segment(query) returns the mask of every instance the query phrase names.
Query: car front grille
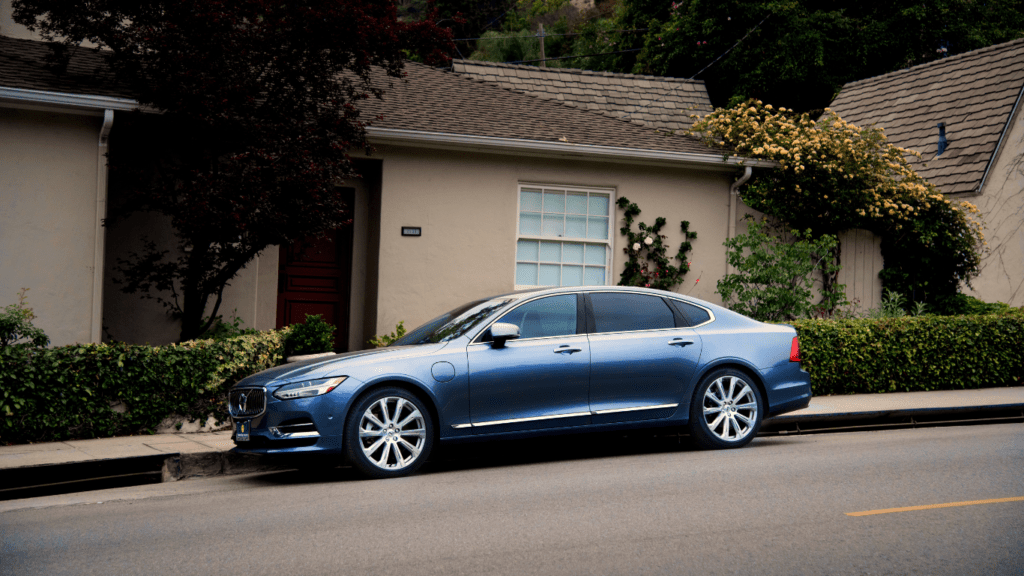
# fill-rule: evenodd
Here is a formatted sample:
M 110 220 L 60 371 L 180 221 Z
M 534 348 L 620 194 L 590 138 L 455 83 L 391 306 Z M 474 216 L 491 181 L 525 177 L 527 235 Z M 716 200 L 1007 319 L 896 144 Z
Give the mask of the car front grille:
M 266 394 L 264 389 L 260 388 L 242 388 L 231 390 L 229 394 L 229 414 L 235 418 L 254 417 L 264 413 L 266 406 Z

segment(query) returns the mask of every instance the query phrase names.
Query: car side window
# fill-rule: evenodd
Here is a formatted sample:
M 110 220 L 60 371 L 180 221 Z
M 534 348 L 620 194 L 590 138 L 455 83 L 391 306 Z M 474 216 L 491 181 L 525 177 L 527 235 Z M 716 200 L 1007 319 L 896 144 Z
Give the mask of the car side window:
M 520 328 L 520 339 L 573 335 L 577 333 L 577 294 L 566 294 L 538 299 L 519 306 L 501 318 L 497 322 L 513 324 Z
M 592 293 L 590 297 L 592 304 L 595 323 L 595 333 L 664 329 L 675 328 L 675 321 L 673 312 L 661 297 L 638 294 L 620 293 Z
M 709 313 L 702 308 L 677 300 L 669 300 L 672 306 L 676 308 L 682 318 L 686 320 L 685 325 L 680 327 L 688 327 L 700 325 L 708 321 L 711 317 Z

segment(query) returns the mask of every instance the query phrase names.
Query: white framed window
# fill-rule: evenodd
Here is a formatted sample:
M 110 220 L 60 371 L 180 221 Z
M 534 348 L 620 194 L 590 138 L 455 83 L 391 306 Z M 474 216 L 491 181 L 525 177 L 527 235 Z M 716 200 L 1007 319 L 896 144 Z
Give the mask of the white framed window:
M 613 243 L 612 225 L 614 190 L 547 185 L 520 184 L 518 190 L 518 228 L 516 252 L 515 284 L 517 289 L 539 286 L 564 286 L 609 285 Z

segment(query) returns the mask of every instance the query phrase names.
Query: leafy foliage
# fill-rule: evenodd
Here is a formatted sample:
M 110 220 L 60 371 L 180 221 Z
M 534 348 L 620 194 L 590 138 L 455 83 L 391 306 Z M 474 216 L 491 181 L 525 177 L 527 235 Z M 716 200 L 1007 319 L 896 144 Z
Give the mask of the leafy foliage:
M 838 242 L 835 236 L 825 235 L 815 238 L 808 232 L 791 231 L 792 243 L 770 232 L 764 222 L 750 221 L 747 232 L 726 241 L 728 263 L 736 270 L 718 281 L 717 290 L 728 308 L 762 321 L 780 321 L 807 317 L 817 309 L 832 309 L 845 303 L 844 286 L 838 285 L 836 291 L 822 295 L 825 301 L 816 306 L 812 303 L 813 272 L 823 265 L 827 273 L 834 273 L 836 265 L 827 263 L 827 258 Z
M 18 303 L 6 306 L 0 314 L 0 349 L 11 347 L 44 347 L 50 344 L 50 340 L 43 330 L 34 326 L 32 322 L 36 317 L 32 309 L 26 306 L 26 297 L 27 287 L 18 292 Z
M 323 320 L 321 315 L 313 315 L 307 314 L 303 323 L 291 325 L 289 333 L 285 340 L 285 345 L 288 356 L 323 353 L 332 351 L 334 344 L 334 334 L 336 327 Z
M 225 340 L 243 335 L 259 334 L 259 331 L 253 328 L 242 328 L 243 321 L 237 317 L 237 309 L 232 313 L 231 321 L 226 321 L 220 316 L 215 317 L 211 326 L 207 331 L 202 334 L 201 339 Z M 208 318 L 204 318 L 204 324 L 207 322 Z
M 365 123 L 357 105 L 367 98 L 380 97 L 392 78 L 400 78 L 407 53 L 422 53 L 430 62 L 444 61 L 451 48 L 449 30 L 437 27 L 431 17 L 418 22 L 399 21 L 394 3 L 371 0 L 280 2 L 273 0 L 161 0 L 139 3 L 103 0 L 75 4 L 58 0 L 14 0 L 14 19 L 54 41 L 55 62 L 66 64 L 67 54 L 85 40 L 97 44 L 119 83 L 133 90 L 139 103 L 163 114 L 133 114 L 117 122 L 110 154 L 111 183 L 123 192 L 123 202 L 112 206 L 111 223 L 138 211 L 165 215 L 173 227 L 179 244 L 173 253 L 150 244 L 119 265 L 127 293 L 161 290 L 169 295 L 161 301 L 182 321 L 181 340 L 193 339 L 208 329 L 217 315 L 225 286 L 245 264 L 266 248 L 333 230 L 349 221 L 339 182 L 356 176 L 347 151 L 366 147 Z M 211 317 L 201 321 L 212 300 Z
M 388 346 L 389 345 L 403 337 L 407 331 L 404 325 L 404 321 L 400 321 L 396 326 L 395 330 L 389 334 L 378 335 L 371 338 L 368 342 L 368 344 L 376 348 Z
M 620 229 L 620 233 L 627 237 L 626 247 L 622 250 L 629 258 L 619 280 L 619 286 L 637 286 L 668 290 L 681 283 L 691 264 L 686 258 L 687 254 L 692 247 L 690 240 L 697 238 L 697 232 L 689 232 L 689 221 L 681 221 L 680 228 L 684 238 L 675 257 L 680 263 L 677 267 L 671 264 L 664 241 L 667 237 L 660 233 L 667 220 L 662 217 L 656 218 L 654 225 L 649 226 L 641 221 L 638 225 L 638 232 L 633 232 L 632 227 L 635 217 L 641 213 L 640 207 L 623 196 L 617 200 L 617 206 L 624 210 L 623 225 Z
M 156 347 L 123 344 L 87 344 L 48 348 L 0 347 L 0 443 L 19 443 L 151 433 L 167 416 L 178 415 L 191 419 L 227 421 L 226 392 L 234 383 L 256 372 L 279 365 L 283 360 L 285 330 L 247 335 L 221 341 L 201 340 Z
M 1014 309 L 998 315 L 966 316 L 927 316 L 874 319 L 826 320 L 800 320 L 792 322 L 798 333 L 803 367 L 811 373 L 814 395 L 969 389 L 1024 385 L 1024 356 L 1020 352 L 1024 347 L 1024 309 Z
M 911 301 L 931 301 L 957 293 L 959 286 L 977 275 L 984 241 L 976 207 L 965 201 L 950 201 L 912 169 L 905 156 L 918 154 L 889 144 L 882 129 L 861 129 L 844 121 L 828 109 L 819 120 L 751 100 L 728 109 L 719 109 L 696 122 L 692 129 L 711 146 L 730 146 L 738 155 L 778 161 L 780 169 L 759 171 L 741 192 L 746 205 L 780 219 L 791 226 L 817 235 L 835 234 L 850 228 L 863 228 L 883 236 L 882 251 L 886 266 L 881 275 L 885 287 L 910 297 Z M 825 291 L 830 291 L 834 278 L 825 277 Z M 832 263 L 840 264 L 838 251 Z

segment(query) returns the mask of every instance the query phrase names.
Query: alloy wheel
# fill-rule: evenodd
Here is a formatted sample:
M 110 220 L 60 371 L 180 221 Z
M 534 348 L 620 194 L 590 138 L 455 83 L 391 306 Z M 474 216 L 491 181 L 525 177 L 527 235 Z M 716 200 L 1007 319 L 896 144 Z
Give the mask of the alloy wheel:
M 359 443 L 366 458 L 374 465 L 382 470 L 391 471 L 403 470 L 417 461 L 423 450 L 427 439 L 426 425 L 422 411 L 412 402 L 399 396 L 385 396 L 375 401 L 366 408 L 361 417 L 358 431 Z
M 719 439 L 732 443 L 742 440 L 752 432 L 758 419 L 758 403 L 753 388 L 746 382 L 737 376 L 727 375 L 717 379 L 706 389 L 703 399 L 703 417 L 709 431 Z

